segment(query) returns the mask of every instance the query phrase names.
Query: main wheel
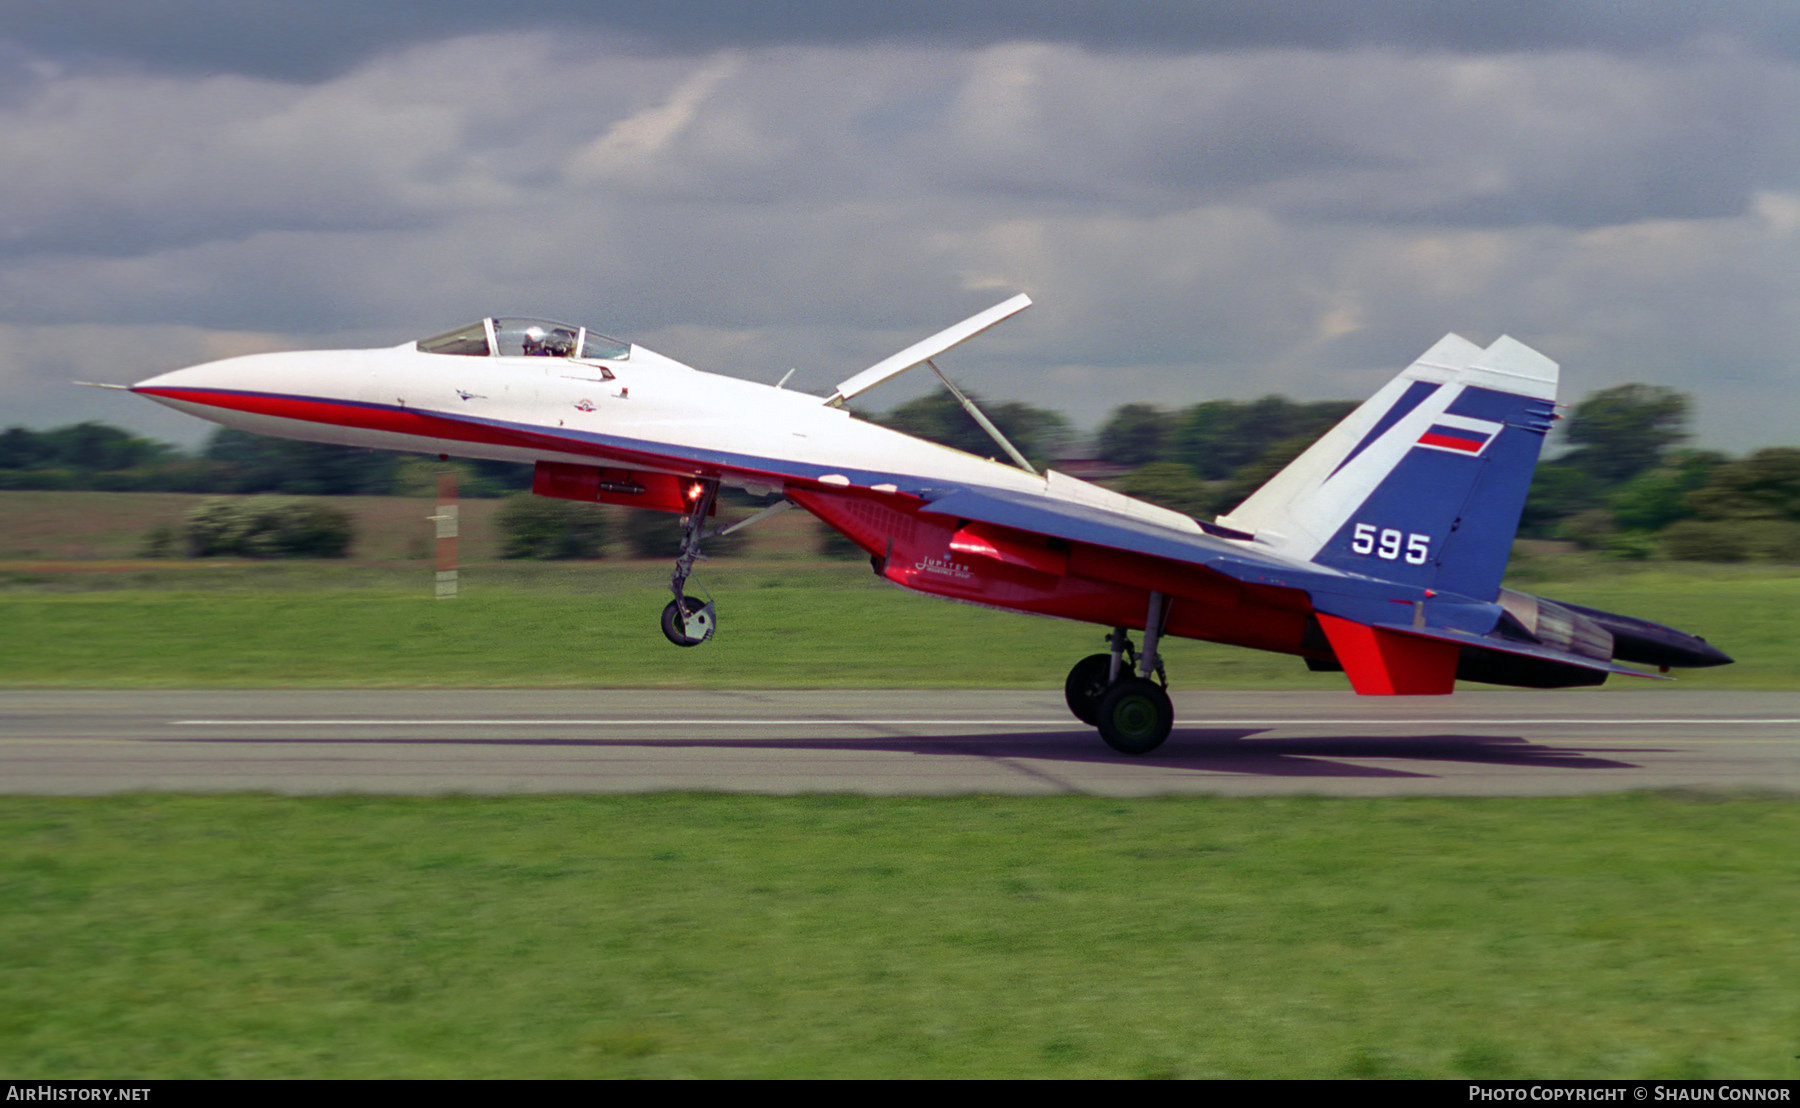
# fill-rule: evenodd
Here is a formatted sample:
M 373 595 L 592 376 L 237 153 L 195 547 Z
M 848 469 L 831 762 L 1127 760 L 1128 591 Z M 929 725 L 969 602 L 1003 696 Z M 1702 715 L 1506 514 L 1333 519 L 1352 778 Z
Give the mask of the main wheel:
M 670 642 L 680 647 L 690 647 L 698 645 L 711 637 L 715 628 L 710 606 L 693 597 L 684 597 L 679 614 L 676 601 L 672 600 L 665 606 L 660 620 L 663 632 Z
M 1103 653 L 1089 656 L 1076 663 L 1069 673 L 1065 683 L 1065 700 L 1072 714 L 1079 720 L 1090 725 L 1097 724 L 1099 704 L 1108 687 L 1111 668 L 1111 655 Z
M 1098 705 L 1096 724 L 1103 739 L 1110 747 L 1124 754 L 1139 755 L 1151 752 L 1163 743 L 1172 729 L 1173 719 L 1172 705 L 1166 692 L 1153 682 L 1137 677 L 1125 677 L 1108 689 Z

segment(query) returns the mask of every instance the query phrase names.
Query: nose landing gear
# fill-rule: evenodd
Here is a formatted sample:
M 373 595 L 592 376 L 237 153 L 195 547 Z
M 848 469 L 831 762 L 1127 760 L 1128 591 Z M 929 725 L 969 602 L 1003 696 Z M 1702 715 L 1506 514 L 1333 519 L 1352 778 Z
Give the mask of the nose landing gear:
M 662 611 L 661 624 L 664 635 L 676 646 L 691 647 L 711 639 L 717 626 L 715 607 L 710 598 L 702 601 L 686 594 L 686 585 L 695 562 L 704 558 L 701 548 L 702 539 L 727 536 L 793 507 L 792 503 L 784 498 L 737 522 L 708 531 L 706 526 L 719 490 L 719 481 L 715 478 L 697 479 L 690 488 L 691 510 L 683 519 L 683 539 L 670 582 L 674 598 Z M 761 489 L 759 495 L 772 490 Z
M 713 603 L 685 595 L 685 587 L 695 562 L 704 557 L 700 547 L 707 520 L 718 492 L 717 481 L 706 481 L 698 484 L 699 493 L 689 513 L 685 518 L 683 539 L 669 586 L 675 598 L 664 607 L 661 617 L 661 628 L 666 638 L 676 646 L 692 647 L 710 639 L 716 629 L 716 615 Z

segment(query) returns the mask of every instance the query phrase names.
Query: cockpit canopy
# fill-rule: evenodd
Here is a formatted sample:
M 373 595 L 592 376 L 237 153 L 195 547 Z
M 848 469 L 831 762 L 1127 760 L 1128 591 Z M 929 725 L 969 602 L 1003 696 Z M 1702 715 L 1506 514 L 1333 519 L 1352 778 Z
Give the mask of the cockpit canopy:
M 584 328 L 543 320 L 516 318 L 491 318 L 440 335 L 417 341 L 417 349 L 425 353 L 468 356 L 519 357 L 536 356 L 618 361 L 628 358 L 630 345 Z

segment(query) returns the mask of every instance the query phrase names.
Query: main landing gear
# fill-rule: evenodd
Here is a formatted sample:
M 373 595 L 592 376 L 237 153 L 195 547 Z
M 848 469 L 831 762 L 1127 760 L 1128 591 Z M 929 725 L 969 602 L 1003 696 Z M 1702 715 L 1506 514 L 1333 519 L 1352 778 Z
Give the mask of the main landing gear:
M 1167 682 L 1157 648 L 1168 603 L 1164 594 L 1151 592 L 1146 620 L 1143 653 L 1135 651 L 1123 626 L 1113 628 L 1110 653 L 1094 654 L 1079 661 L 1071 670 L 1065 682 L 1065 699 L 1072 713 L 1083 722 L 1096 726 L 1107 745 L 1122 753 L 1139 756 L 1160 747 L 1172 730 L 1173 710 L 1166 689 Z

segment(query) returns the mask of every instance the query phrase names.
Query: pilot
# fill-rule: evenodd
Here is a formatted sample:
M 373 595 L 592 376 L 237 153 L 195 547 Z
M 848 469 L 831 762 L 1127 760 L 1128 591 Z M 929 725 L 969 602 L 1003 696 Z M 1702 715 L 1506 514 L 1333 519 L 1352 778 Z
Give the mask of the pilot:
M 543 327 L 533 326 L 524 330 L 522 342 L 522 352 L 524 356 L 569 357 L 573 350 L 573 336 L 566 332 L 559 330 L 546 331 Z

